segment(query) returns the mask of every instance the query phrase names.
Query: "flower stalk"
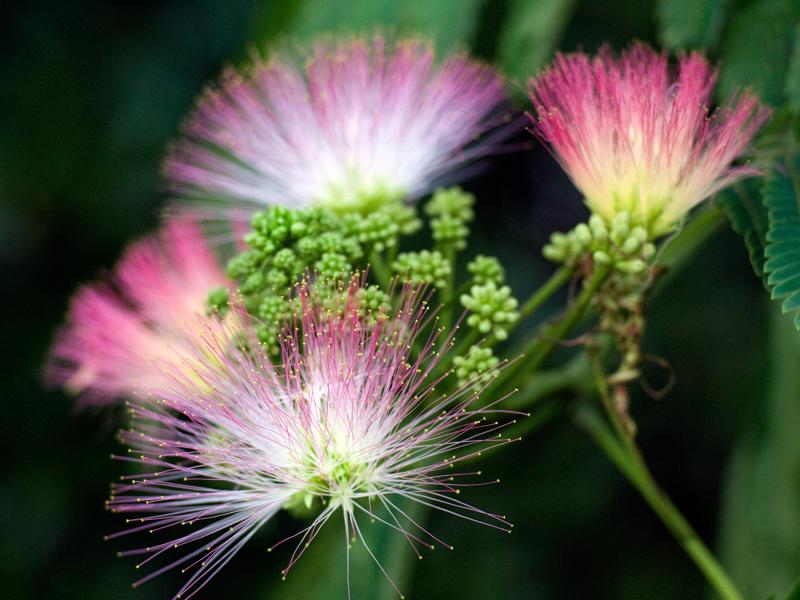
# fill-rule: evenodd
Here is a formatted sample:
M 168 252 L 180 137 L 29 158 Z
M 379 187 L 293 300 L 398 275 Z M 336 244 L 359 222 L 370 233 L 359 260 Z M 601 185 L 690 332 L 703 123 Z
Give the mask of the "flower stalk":
M 596 412 L 584 407 L 577 412 L 575 419 L 578 425 L 584 429 L 618 469 L 625 476 L 664 524 L 676 540 L 682 547 L 722 600 L 744 600 L 733 581 L 680 511 L 655 481 L 635 441 L 633 432 L 609 389 L 605 374 L 598 359 L 590 349 L 589 353 L 597 391 L 613 430 L 609 429 Z
M 539 368 L 550 355 L 560 341 L 577 325 L 584 316 L 596 292 L 606 279 L 610 273 L 608 266 L 602 265 L 597 267 L 593 274 L 587 280 L 581 293 L 572 303 L 559 321 L 549 327 L 544 328 L 540 335 L 533 336 L 527 344 L 517 352 L 512 352 L 510 356 L 522 356 L 516 364 L 505 369 L 487 390 L 488 395 L 502 388 L 508 388 L 523 373 L 531 374 Z M 561 277 L 559 270 L 553 277 Z

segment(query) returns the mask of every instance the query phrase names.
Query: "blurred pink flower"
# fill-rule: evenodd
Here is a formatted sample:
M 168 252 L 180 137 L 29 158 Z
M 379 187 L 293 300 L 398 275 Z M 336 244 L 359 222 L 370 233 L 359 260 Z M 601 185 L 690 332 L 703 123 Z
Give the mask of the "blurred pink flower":
M 595 58 L 579 53 L 557 56 L 552 66 L 530 83 L 530 92 L 536 115 L 533 119 L 533 131 L 551 147 L 554 155 L 582 193 L 593 212 L 608 220 L 625 210 L 654 237 L 673 230 L 689 210 L 704 199 L 741 178 L 758 173 L 748 166 L 731 166 L 770 114 L 750 92 L 743 92 L 716 111 L 708 113 L 717 73 L 700 53 L 681 55 L 676 74 L 671 74 L 667 55 L 658 53 L 646 45 L 636 43 L 617 59 L 609 47 L 603 47 Z
M 122 435 L 132 453 L 122 458 L 140 463 L 148 473 L 138 473 L 113 486 L 109 509 L 130 515 L 131 529 L 109 537 L 150 531 L 147 548 L 121 553 L 148 556 L 140 565 L 162 558 L 162 565 L 139 581 L 137 585 L 175 567 L 193 573 L 175 597 L 190 597 L 223 567 L 257 530 L 281 509 L 294 506 L 318 507 L 319 513 L 307 527 L 278 543 L 297 540 L 284 576 L 330 517 L 343 515 L 348 550 L 351 537 L 365 544 L 358 518 L 375 519 L 404 535 L 415 553 L 443 542 L 417 524 L 397 503 L 398 497 L 507 531 L 511 527 L 502 516 L 484 512 L 461 501 L 459 493 L 480 471 L 457 472 L 453 467 L 479 454 L 481 449 L 509 443 L 491 405 L 473 409 L 475 391 L 464 387 L 449 395 L 438 395 L 429 376 L 440 360 L 435 338 L 417 339 L 427 323 L 425 298 L 406 287 L 401 293 L 400 307 L 395 313 L 359 317 L 357 284 L 353 284 L 338 305 L 318 298 L 307 287 L 299 290 L 302 313 L 281 339 L 283 365 L 275 366 L 255 338 L 244 310 L 232 308 L 228 322 L 213 322 L 185 360 L 172 366 L 174 384 L 162 393 L 163 404 L 134 406 L 134 429 Z M 422 345 L 418 359 L 411 354 L 415 339 Z M 206 382 L 205 391 L 197 391 L 196 379 Z
M 170 385 L 170 379 L 157 362 L 176 355 L 188 343 L 184 328 L 189 324 L 198 325 L 197 314 L 205 314 L 207 297 L 210 289 L 230 283 L 197 223 L 187 221 L 173 220 L 167 222 L 160 233 L 135 243 L 127 250 L 109 281 L 85 286 L 78 291 L 72 301 L 66 324 L 58 335 L 47 364 L 46 377 L 49 383 L 80 394 L 84 403 L 105 404 L 123 396 L 131 397 L 146 390 Z
M 165 170 L 171 192 L 198 200 L 227 200 L 258 205 L 279 204 L 294 208 L 317 204 L 365 210 L 385 202 L 419 197 L 458 175 L 454 171 L 493 151 L 510 128 L 504 128 L 476 141 L 479 136 L 496 128 L 504 119 L 499 109 L 505 100 L 504 83 L 493 69 L 461 55 L 452 55 L 436 66 L 431 42 L 409 38 L 390 44 L 377 34 L 370 39 L 352 37 L 315 43 L 303 71 L 297 58 L 278 53 L 267 62 L 257 56 L 247 73 L 228 69 L 217 86 L 208 90 L 184 128 L 185 137 L 176 143 L 166 161 Z

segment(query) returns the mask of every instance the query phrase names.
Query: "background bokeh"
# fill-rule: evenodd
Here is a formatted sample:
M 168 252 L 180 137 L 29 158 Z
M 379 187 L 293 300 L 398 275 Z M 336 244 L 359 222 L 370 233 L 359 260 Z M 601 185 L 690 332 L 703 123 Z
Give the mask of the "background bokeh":
M 251 44 L 261 47 L 283 36 L 305 39 L 319 31 L 366 30 L 377 24 L 401 31 L 433 34 L 440 48 L 459 46 L 500 65 L 515 81 L 517 108 L 524 111 L 524 77 L 546 62 L 555 48 L 595 50 L 604 40 L 620 48 L 633 38 L 673 46 L 704 46 L 723 62 L 723 88 L 752 83 L 769 101 L 780 82 L 751 47 L 777 57 L 793 39 L 798 10 L 791 1 L 491 0 L 213 0 L 158 2 L 42 1 L 3 6 L 0 22 L 0 267 L 2 331 L 0 450 L 0 596 L 6 598 L 167 598 L 178 588 L 179 574 L 169 573 L 133 591 L 134 560 L 114 557 L 128 540 L 102 541 L 123 524 L 103 508 L 109 485 L 125 468 L 108 457 L 120 448 L 113 435 L 123 416 L 112 411 L 77 413 L 69 397 L 42 389 L 42 361 L 75 287 L 112 266 L 125 244 L 155 227 L 163 201 L 159 168 L 163 152 L 201 88 L 227 63 L 243 60 Z M 727 227 L 715 234 L 654 301 L 646 349 L 667 359 L 677 372 L 677 386 L 659 402 L 640 394 L 633 403 L 642 446 L 658 478 L 703 537 L 717 548 L 748 597 L 760 599 L 787 588 L 800 569 L 800 340 L 768 301 L 739 237 Z M 470 500 L 505 513 L 516 526 L 512 536 L 439 515 L 430 526 L 457 549 L 432 552 L 421 562 L 402 552 L 388 564 L 410 598 L 659 600 L 707 597 L 706 584 L 663 526 L 571 421 L 568 408 L 517 444 L 487 457 L 482 468 L 503 483 L 473 492 Z M 521 132 L 522 150 L 496 157 L 485 172 L 465 185 L 479 196 L 473 251 L 493 251 L 503 258 L 517 296 L 524 297 L 550 270 L 539 251 L 552 230 L 569 228 L 585 215 L 579 196 L 543 148 Z M 269 525 L 201 593 L 200 598 L 341 598 L 343 546 L 335 524 L 283 584 L 279 572 L 289 555 L 265 553 L 271 540 L 296 526 L 288 515 Z M 354 576 L 355 598 L 394 597 L 374 566 L 365 563 Z M 738 64 L 737 77 L 724 69 Z

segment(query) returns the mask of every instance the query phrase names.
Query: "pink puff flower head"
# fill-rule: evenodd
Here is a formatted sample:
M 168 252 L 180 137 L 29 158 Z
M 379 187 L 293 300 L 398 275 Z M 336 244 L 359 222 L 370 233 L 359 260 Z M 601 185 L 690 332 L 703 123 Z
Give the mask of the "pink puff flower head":
M 317 516 L 297 533 L 275 544 L 270 550 L 288 541 L 294 547 L 283 575 L 292 567 L 326 522 L 335 516 L 343 519 L 348 553 L 351 541 L 363 541 L 364 520 L 388 526 L 406 538 L 413 553 L 437 545 L 447 546 L 408 515 L 405 501 L 418 503 L 510 532 L 510 526 L 503 516 L 485 512 L 462 501 L 460 491 L 479 482 L 480 471 L 457 468 L 486 448 L 512 442 L 498 431 L 513 421 L 499 422 L 491 404 L 475 407 L 475 389 L 464 387 L 448 395 L 436 393 L 437 380 L 430 376 L 440 359 L 435 337 L 419 337 L 427 322 L 425 296 L 407 287 L 401 290 L 398 309 L 368 316 L 359 310 L 359 285 L 353 284 L 332 304 L 305 285 L 298 290 L 300 312 L 280 340 L 282 363 L 276 366 L 259 344 L 243 310 L 233 305 L 228 320 L 211 323 L 184 362 L 192 366 L 189 374 L 182 363 L 172 366 L 173 384 L 158 391 L 160 402 L 132 406 L 134 427 L 122 436 L 132 453 L 124 458 L 141 464 L 140 472 L 113 486 L 109 509 L 129 516 L 130 528 L 110 537 L 138 533 L 149 536 L 147 547 L 121 553 L 144 556 L 140 565 L 156 565 L 138 584 L 170 569 L 180 568 L 188 578 L 175 597 L 188 598 L 212 578 L 261 527 L 283 509 L 316 506 Z M 197 378 L 208 384 L 201 390 L 194 384 Z M 416 339 L 420 352 L 412 354 Z
M 582 193 L 591 211 L 607 220 L 622 212 L 628 212 L 633 221 L 646 228 L 652 238 L 674 229 L 689 210 L 704 199 L 743 177 L 758 174 L 754 168 L 730 165 L 743 151 L 770 113 L 747 91 L 740 93 L 714 112 L 708 111 L 717 73 L 700 53 L 682 55 L 674 72 L 670 69 L 668 56 L 637 42 L 617 57 L 609 47 L 603 47 L 595 58 L 579 53 L 557 56 L 551 67 L 530 83 L 530 92 L 535 111 L 532 130 L 546 143 Z
M 456 53 L 437 64 L 431 42 L 420 39 L 403 39 L 392 42 L 377 34 L 370 38 L 349 37 L 316 41 L 302 68 L 298 57 L 289 52 L 276 52 L 268 62 L 258 57 L 246 72 L 228 68 L 219 84 L 207 91 L 184 127 L 184 138 L 176 143 L 167 158 L 164 169 L 170 191 L 195 200 L 228 200 L 241 204 L 262 205 L 281 204 L 295 209 L 322 203 L 335 209 L 367 210 L 388 201 L 414 199 L 455 177 L 454 172 L 496 149 L 508 126 L 478 140 L 479 136 L 496 129 L 505 118 L 499 109 L 506 99 L 503 81 L 493 69 Z
M 81 394 L 84 401 L 90 404 L 105 404 L 121 397 L 133 397 L 151 388 L 170 384 L 157 362 L 177 355 L 186 343 L 185 326 L 198 324 L 197 314 L 205 314 L 206 300 L 211 289 L 230 284 L 199 225 L 193 221 L 173 220 L 167 222 L 160 233 L 135 243 L 126 251 L 109 280 L 85 286 L 78 291 L 72 301 L 66 324 L 59 333 L 51 351 L 45 377 L 51 385 L 64 387 L 72 392 Z

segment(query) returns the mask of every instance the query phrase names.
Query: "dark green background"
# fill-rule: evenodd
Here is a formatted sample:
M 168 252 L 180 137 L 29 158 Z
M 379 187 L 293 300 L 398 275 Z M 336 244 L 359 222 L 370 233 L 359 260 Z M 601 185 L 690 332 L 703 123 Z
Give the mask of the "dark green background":
M 550 57 L 553 48 L 594 50 L 604 40 L 622 48 L 631 38 L 708 48 L 713 56 L 728 56 L 738 71 L 723 76 L 724 88 L 751 81 L 767 96 L 780 85 L 753 49 L 766 48 L 777 64 L 790 44 L 797 13 L 792 2 L 636 1 L 490 0 L 379 0 L 88 2 L 43 1 L 3 7 L 0 29 L 0 268 L 2 272 L 2 389 L 0 513 L 0 598 L 161 598 L 178 590 L 179 574 L 165 574 L 138 591 L 129 587 L 138 574 L 131 560 L 113 557 L 128 541 L 103 542 L 102 535 L 122 528 L 122 522 L 102 509 L 109 485 L 125 468 L 108 457 L 119 448 L 112 436 L 122 416 L 112 411 L 77 413 L 66 395 L 43 391 L 39 377 L 43 358 L 75 287 L 111 266 L 126 243 L 152 229 L 164 200 L 158 169 L 163 151 L 202 86 L 228 62 L 242 59 L 250 43 L 261 45 L 285 34 L 305 39 L 318 30 L 367 29 L 376 23 L 434 35 L 442 49 L 456 43 L 502 65 L 513 79 L 529 74 Z M 666 358 L 677 372 L 677 386 L 667 399 L 634 398 L 641 444 L 657 476 L 704 538 L 719 549 L 747 595 L 760 600 L 787 587 L 800 570 L 800 444 L 797 439 L 800 342 L 789 324 L 774 314 L 737 235 L 727 229 L 714 236 L 654 303 L 646 350 Z M 568 410 L 546 427 L 485 460 L 481 468 L 503 484 L 469 493 L 473 503 L 505 513 L 516 526 L 512 536 L 439 515 L 430 526 L 457 548 L 454 552 L 433 552 L 420 562 L 386 564 L 392 574 L 414 569 L 403 589 L 410 598 L 693 599 L 707 596 L 704 580 L 635 493 L 571 423 Z M 473 250 L 497 252 L 506 262 L 516 294 L 523 298 L 549 271 L 539 252 L 550 231 L 568 228 L 585 216 L 579 196 L 544 150 L 521 132 L 528 149 L 495 158 L 487 172 L 466 185 L 480 198 Z M 255 538 L 198 597 L 259 598 L 341 597 L 338 525 L 330 525 L 336 543 L 323 542 L 281 583 L 279 573 L 289 555 L 265 552 L 280 530 L 291 531 L 299 524 L 284 516 Z M 357 598 L 377 597 L 389 590 L 369 566 L 366 579 Z M 517 109 L 524 110 L 524 79 L 516 79 Z M 727 476 L 732 455 L 737 467 Z

